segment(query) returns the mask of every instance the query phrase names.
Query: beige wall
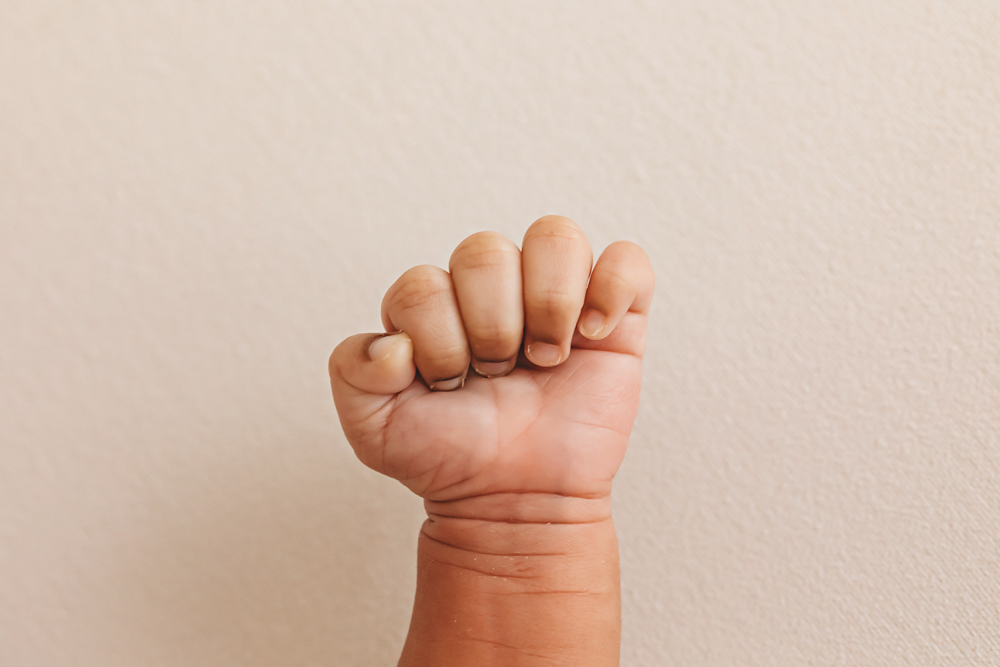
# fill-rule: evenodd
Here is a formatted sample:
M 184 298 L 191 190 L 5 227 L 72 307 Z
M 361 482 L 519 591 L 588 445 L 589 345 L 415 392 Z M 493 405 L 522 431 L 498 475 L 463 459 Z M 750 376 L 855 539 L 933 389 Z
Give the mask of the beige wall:
M 497 228 L 517 240 L 533 218 L 555 211 L 577 219 L 598 249 L 620 237 L 645 245 L 660 278 L 642 411 L 616 490 L 624 574 L 624 665 L 1000 665 L 1000 7 L 994 2 L 511 2 L 499 3 L 141 2 L 0 2 L 0 664 L 97 666 L 390 665 L 402 643 L 412 595 L 419 502 L 355 462 L 338 428 L 326 379 L 326 357 L 339 338 L 377 328 L 380 294 L 408 265 L 445 262 L 453 246 L 473 230 Z

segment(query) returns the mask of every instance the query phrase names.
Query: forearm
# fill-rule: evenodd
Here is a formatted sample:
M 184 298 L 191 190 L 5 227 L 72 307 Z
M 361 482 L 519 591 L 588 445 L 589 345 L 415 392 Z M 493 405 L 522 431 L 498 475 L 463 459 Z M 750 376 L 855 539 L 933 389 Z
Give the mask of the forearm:
M 418 579 L 413 618 L 399 667 L 573 665 L 579 667 L 609 667 L 619 665 L 620 609 L 618 550 L 609 499 L 586 500 L 541 494 L 508 494 L 501 497 L 476 498 L 452 503 L 427 502 L 428 518 L 422 529 L 418 549 Z

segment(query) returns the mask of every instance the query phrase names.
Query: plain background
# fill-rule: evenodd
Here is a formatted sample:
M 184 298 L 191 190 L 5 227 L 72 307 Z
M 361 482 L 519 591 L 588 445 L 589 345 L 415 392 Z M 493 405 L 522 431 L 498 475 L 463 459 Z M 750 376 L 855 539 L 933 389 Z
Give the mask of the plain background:
M 164 2 L 9 0 L 0 4 L 0 664 L 7 666 L 392 665 L 401 647 L 412 597 L 420 502 L 356 462 L 338 427 L 326 376 L 326 357 L 340 338 L 377 329 L 380 295 L 406 267 L 446 263 L 453 246 L 478 229 L 497 229 L 517 241 L 534 218 L 556 212 L 578 220 L 598 251 L 620 237 L 643 244 L 659 272 L 642 409 L 615 491 L 623 570 L 623 665 L 1000 665 L 1000 5 L 990 0 L 942 3 L 910 0 L 839 2 Z

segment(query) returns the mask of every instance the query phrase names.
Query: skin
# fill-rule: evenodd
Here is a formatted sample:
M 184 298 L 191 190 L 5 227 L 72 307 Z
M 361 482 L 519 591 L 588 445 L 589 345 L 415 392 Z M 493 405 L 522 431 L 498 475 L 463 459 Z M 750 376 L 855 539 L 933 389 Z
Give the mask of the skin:
M 341 342 L 329 360 L 333 392 L 343 430 L 362 463 L 398 480 L 423 499 L 428 515 L 419 540 L 417 590 L 409 634 L 399 666 L 569 665 L 602 667 L 618 665 L 620 629 L 618 554 L 610 500 L 612 481 L 622 461 L 638 407 L 647 318 L 655 281 L 648 257 L 637 245 L 622 241 L 609 246 L 594 265 L 590 246 L 581 229 L 568 218 L 546 215 L 528 228 L 521 249 L 501 235 L 486 231 L 467 238 L 454 251 L 447 271 L 432 266 L 415 266 L 400 277 L 383 298 L 382 317 L 387 334 L 360 334 Z

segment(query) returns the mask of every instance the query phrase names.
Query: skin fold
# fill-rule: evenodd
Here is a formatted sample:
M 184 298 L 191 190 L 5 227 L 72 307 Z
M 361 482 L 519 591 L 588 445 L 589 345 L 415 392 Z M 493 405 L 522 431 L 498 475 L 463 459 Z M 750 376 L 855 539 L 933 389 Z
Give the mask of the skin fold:
M 453 252 L 448 271 L 427 265 L 410 269 L 387 291 L 381 307 L 386 334 L 359 334 L 342 342 L 329 359 L 334 398 L 343 429 L 362 463 L 401 482 L 424 500 L 427 514 L 418 545 L 418 581 L 411 627 L 399 665 L 552 665 L 605 666 L 618 664 L 620 621 L 618 554 L 610 500 L 613 478 L 621 464 L 638 408 L 648 312 L 655 284 L 649 259 L 637 245 L 622 241 L 608 246 L 594 266 L 589 243 L 577 224 L 560 216 L 545 216 L 529 227 L 520 248 L 499 234 L 485 231 L 467 238 Z

